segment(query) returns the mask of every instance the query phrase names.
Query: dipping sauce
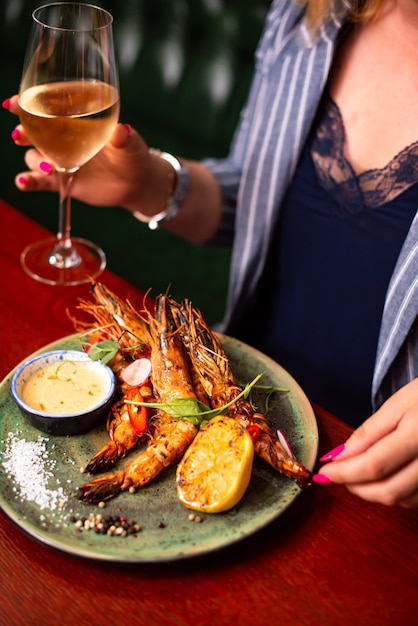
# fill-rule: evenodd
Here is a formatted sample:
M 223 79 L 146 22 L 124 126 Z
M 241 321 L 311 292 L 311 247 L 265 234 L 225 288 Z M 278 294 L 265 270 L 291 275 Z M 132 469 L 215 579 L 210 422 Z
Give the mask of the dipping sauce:
M 105 396 L 109 388 L 109 379 L 102 367 L 91 361 L 80 361 L 62 360 L 45 364 L 41 369 L 31 374 L 22 386 L 21 397 L 26 404 L 36 410 L 52 414 L 76 414 L 88 411 L 99 404 L 100 400 Z

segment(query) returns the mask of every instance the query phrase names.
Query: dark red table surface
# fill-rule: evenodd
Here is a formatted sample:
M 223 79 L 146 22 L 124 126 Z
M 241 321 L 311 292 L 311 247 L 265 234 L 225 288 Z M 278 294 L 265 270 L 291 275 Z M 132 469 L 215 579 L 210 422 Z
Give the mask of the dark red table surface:
M 29 537 L 0 511 L 0 626 L 71 624 L 184 625 L 298 625 L 317 626 L 339 625 L 376 626 L 382 624 L 417 624 L 418 617 L 418 512 L 366 503 L 351 495 L 345 488 L 336 486 L 316 486 L 302 494 L 283 515 L 265 529 L 225 550 L 194 559 L 164 564 L 123 565 L 86 560 L 56 551 Z M 0 379 L 32 352 L 74 331 L 72 323 L 66 312 L 74 313 L 78 297 L 88 297 L 88 286 L 61 288 L 41 284 L 27 277 L 20 268 L 19 258 L 22 247 L 45 234 L 45 230 L 0 200 L 0 314 Z M 344 441 L 350 432 L 350 427 L 317 407 L 321 454 Z M 107 270 L 99 279 L 121 297 L 141 303 L 143 294 Z M 5 477 L 0 465 L 0 480 Z

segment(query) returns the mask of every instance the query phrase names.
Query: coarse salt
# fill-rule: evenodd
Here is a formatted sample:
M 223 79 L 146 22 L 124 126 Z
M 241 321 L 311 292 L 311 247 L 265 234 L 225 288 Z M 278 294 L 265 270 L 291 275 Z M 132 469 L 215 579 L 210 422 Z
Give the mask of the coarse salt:
M 29 441 L 19 438 L 14 433 L 10 433 L 4 451 L 3 467 L 8 476 L 12 478 L 15 484 L 14 490 L 21 500 L 34 502 L 43 510 L 47 509 L 54 510 L 62 506 L 68 499 L 62 487 L 51 488 L 51 483 L 54 478 L 55 460 L 49 457 L 47 446 L 48 439 L 41 436 L 35 441 Z M 58 478 L 57 485 L 60 482 Z

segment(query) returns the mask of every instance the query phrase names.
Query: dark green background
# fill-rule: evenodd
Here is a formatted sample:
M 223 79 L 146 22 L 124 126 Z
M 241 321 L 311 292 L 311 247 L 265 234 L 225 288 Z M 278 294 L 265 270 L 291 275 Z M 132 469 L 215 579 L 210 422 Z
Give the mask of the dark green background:
M 221 157 L 226 155 L 252 75 L 253 55 L 261 30 L 268 4 L 267 0 L 220 0 L 216 2 L 193 0 L 111 0 L 95 2 L 111 11 L 114 16 L 114 35 L 120 75 L 121 101 L 121 120 L 136 127 L 150 145 L 188 158 Z M 211 324 L 220 320 L 224 311 L 230 254 L 227 250 L 199 247 L 183 241 L 163 231 L 152 232 L 118 207 L 104 209 L 73 202 L 72 221 L 72 234 L 93 240 L 105 250 L 109 268 L 142 290 L 152 289 L 154 296 L 171 285 L 171 293 L 175 298 L 189 297 Z M 2 198 L 52 231 L 57 230 L 57 195 L 44 192 L 26 194 L 18 191 L 13 183 L 15 174 L 25 169 L 23 161 L 24 149 L 15 146 L 9 136 L 18 120 L 4 109 L 0 114 L 1 149 L 0 192 Z M 43 2 L 2 0 L 1 10 L 1 100 L 17 92 L 32 10 Z M 164 78 L 164 72 L 178 54 L 182 60 L 181 70 L 172 84 Z M 222 99 L 217 99 L 215 94 L 222 85 L 222 76 L 227 76 Z M 221 76 L 216 79 L 213 73 L 216 68 Z

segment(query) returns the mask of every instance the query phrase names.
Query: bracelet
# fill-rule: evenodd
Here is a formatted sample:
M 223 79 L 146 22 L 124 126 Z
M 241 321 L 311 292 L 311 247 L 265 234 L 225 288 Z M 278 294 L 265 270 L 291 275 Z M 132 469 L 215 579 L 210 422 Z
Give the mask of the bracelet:
M 187 194 L 189 183 L 189 177 L 187 168 L 183 167 L 177 158 L 170 154 L 156 149 L 150 148 L 150 153 L 155 154 L 159 156 L 166 161 L 173 167 L 175 179 L 173 194 L 169 198 L 169 202 L 166 209 L 152 216 L 147 216 L 138 211 L 133 212 L 134 217 L 140 221 L 147 224 L 151 230 L 155 230 L 159 228 L 162 223 L 172 220 L 177 216 L 181 209 L 183 203 Z

